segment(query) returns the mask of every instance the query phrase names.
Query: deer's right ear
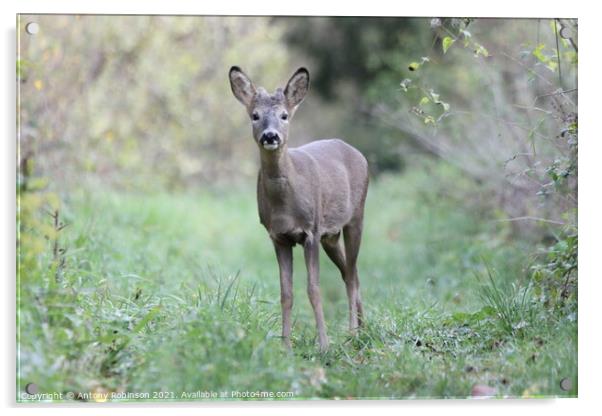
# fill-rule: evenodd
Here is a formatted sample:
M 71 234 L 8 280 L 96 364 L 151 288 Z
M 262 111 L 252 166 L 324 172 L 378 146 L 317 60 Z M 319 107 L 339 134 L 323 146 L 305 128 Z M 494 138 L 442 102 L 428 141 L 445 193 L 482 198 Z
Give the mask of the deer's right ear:
M 246 74 L 237 66 L 232 66 L 229 72 L 229 78 L 232 91 L 234 95 L 241 103 L 247 107 L 250 105 L 253 98 L 256 92 L 255 87 L 252 82 Z

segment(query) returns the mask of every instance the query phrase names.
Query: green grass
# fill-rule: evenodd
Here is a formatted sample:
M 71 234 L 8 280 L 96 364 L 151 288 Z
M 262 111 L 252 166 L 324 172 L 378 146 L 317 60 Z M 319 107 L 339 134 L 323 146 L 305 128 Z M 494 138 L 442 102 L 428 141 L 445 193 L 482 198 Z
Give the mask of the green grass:
M 301 249 L 295 248 L 293 353 L 283 350 L 280 340 L 280 310 L 277 265 L 270 240 L 258 220 L 253 186 L 185 193 L 140 194 L 88 189 L 65 195 L 60 213 L 68 226 L 59 233 L 59 246 L 67 250 L 58 259 L 48 250 L 37 257 L 37 264 L 21 274 L 19 329 L 18 393 L 31 381 L 43 392 L 149 392 L 166 392 L 156 397 L 182 400 L 181 392 L 212 391 L 292 391 L 295 398 L 408 398 L 467 397 L 475 383 L 496 387 L 499 396 L 577 396 L 577 322 L 549 314 L 532 296 L 526 270 L 534 244 L 513 238 L 506 222 L 496 222 L 494 214 L 479 211 L 463 192 L 472 186 L 451 169 L 439 167 L 431 172 L 416 170 L 400 176 L 386 176 L 372 182 L 368 199 L 364 237 L 359 263 L 362 295 L 367 316 L 365 328 L 354 338 L 347 333 L 347 307 L 344 286 L 336 268 L 321 254 L 321 288 L 331 346 L 329 352 L 319 355 L 315 343 L 314 321 L 305 289 L 306 281 Z M 560 379 L 567 377 L 573 382 L 571 391 L 560 390 Z

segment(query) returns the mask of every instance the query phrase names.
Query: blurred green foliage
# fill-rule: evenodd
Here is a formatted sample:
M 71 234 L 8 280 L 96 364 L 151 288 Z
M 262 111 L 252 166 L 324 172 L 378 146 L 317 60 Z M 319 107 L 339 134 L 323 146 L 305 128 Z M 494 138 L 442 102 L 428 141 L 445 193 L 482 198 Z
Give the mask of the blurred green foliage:
M 475 186 L 490 195 L 491 209 L 499 209 L 505 217 L 536 217 L 563 221 L 563 213 L 575 207 L 576 180 L 568 179 L 562 192 L 548 192 L 543 202 L 538 194 L 550 171 L 576 165 L 575 138 L 565 133 L 577 115 L 577 21 L 568 19 L 487 19 L 447 18 L 420 19 L 396 18 L 375 19 L 351 18 L 321 18 L 296 21 L 288 33 L 289 40 L 315 60 L 318 77 L 326 83 L 319 89 L 328 99 L 353 104 L 353 122 L 349 121 L 348 139 L 369 156 L 374 173 L 390 167 L 399 168 L 404 164 L 391 162 L 420 153 L 432 155 L 455 165 L 475 181 Z M 519 221 L 516 231 L 525 226 L 529 235 L 534 229 Z
M 284 30 L 282 26 L 271 24 L 267 18 L 135 16 L 34 16 L 42 29 L 36 36 L 22 35 L 19 55 L 21 142 L 22 152 L 32 152 L 40 173 L 50 178 L 53 184 L 76 184 L 86 180 L 103 184 L 149 190 L 210 181 L 228 183 L 256 174 L 254 148 L 246 115 L 232 96 L 227 79 L 227 71 L 231 65 L 240 64 L 250 73 L 260 75 L 260 81 L 274 86 L 285 78 L 290 70 L 287 48 L 279 40 Z
M 401 69 L 406 65 L 407 57 L 428 49 L 430 37 L 423 18 L 370 17 L 330 17 L 308 18 L 300 17 L 287 20 L 286 38 L 289 43 L 301 49 L 311 56 L 315 62 L 315 79 L 313 83 L 317 93 L 332 101 L 340 98 L 339 86 L 346 81 L 350 82 L 369 93 L 368 97 L 372 99 L 382 99 L 382 94 L 395 94 L 395 89 L 390 87 L 397 84 L 395 80 Z

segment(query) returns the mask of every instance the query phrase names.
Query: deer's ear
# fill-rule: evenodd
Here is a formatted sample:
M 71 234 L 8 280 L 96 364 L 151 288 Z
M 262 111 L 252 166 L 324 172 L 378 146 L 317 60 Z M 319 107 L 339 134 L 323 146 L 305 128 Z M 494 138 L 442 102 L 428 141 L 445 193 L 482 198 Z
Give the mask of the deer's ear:
M 309 89 L 309 73 L 307 69 L 301 66 L 292 76 L 285 87 L 284 93 L 288 107 L 291 109 L 295 109 L 304 99 Z
M 234 95 L 241 103 L 247 107 L 249 106 L 256 92 L 256 89 L 249 77 L 237 66 L 232 66 L 229 72 L 229 78 L 232 91 Z

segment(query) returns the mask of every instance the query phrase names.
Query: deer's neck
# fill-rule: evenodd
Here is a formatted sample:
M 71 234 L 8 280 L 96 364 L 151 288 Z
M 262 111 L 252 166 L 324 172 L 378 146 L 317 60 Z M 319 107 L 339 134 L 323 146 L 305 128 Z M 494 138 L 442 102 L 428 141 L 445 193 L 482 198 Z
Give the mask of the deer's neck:
M 261 172 L 264 177 L 269 180 L 289 180 L 293 170 L 291 160 L 286 145 L 274 151 L 260 151 L 261 165 Z
M 294 179 L 294 170 L 292 161 L 286 147 L 282 147 L 276 151 L 270 152 L 261 151 L 261 163 L 260 174 L 262 178 L 263 187 L 262 191 L 266 202 L 273 207 L 285 207 L 290 203 L 291 195 L 293 191 Z

